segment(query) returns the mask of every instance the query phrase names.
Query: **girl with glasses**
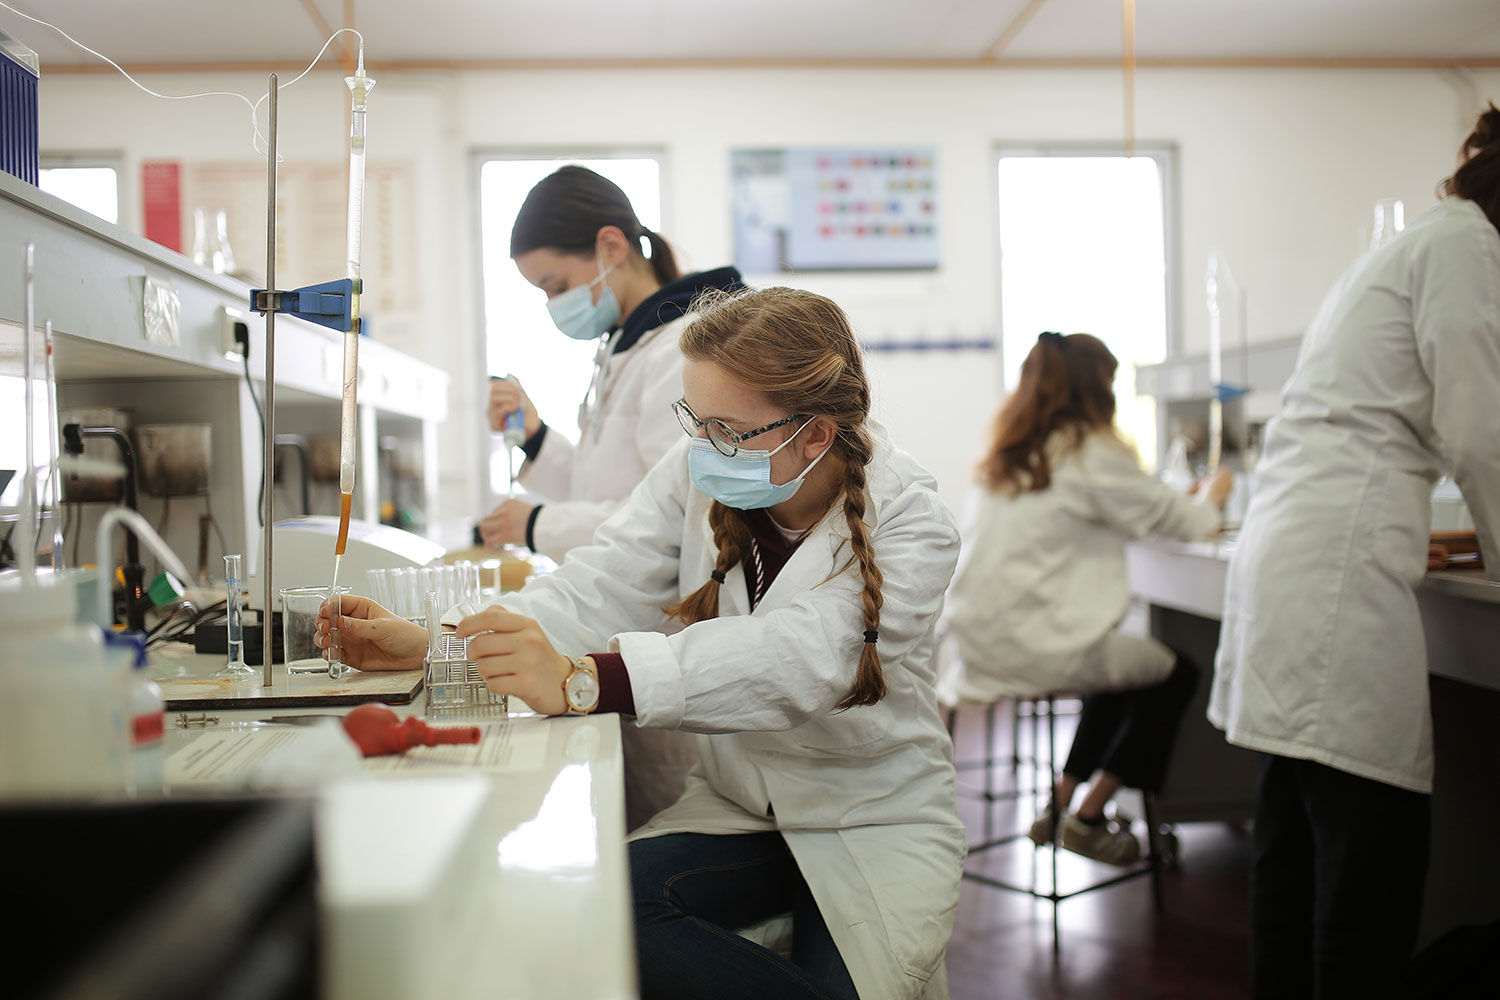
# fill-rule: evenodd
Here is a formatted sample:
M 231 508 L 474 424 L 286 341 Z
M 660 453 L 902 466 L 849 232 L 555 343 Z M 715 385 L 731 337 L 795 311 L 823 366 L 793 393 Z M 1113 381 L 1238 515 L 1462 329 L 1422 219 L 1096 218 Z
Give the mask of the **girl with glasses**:
M 869 419 L 870 389 L 861 353 L 844 313 L 825 297 L 789 289 L 770 289 L 711 300 L 683 332 L 682 438 L 618 513 L 554 573 L 457 622 L 490 686 L 546 713 L 618 711 L 625 725 L 695 731 L 702 759 L 681 799 L 633 835 L 630 849 L 639 965 L 643 997 L 915 998 L 947 996 L 942 959 L 954 919 L 965 843 L 955 807 L 951 743 L 938 713 L 932 663 L 935 621 L 957 556 L 957 529 L 928 475 Z M 345 599 L 344 654 L 360 667 L 420 664 L 425 634 L 362 599 Z M 736 932 L 789 913 L 792 927 L 789 956 L 754 943 Z

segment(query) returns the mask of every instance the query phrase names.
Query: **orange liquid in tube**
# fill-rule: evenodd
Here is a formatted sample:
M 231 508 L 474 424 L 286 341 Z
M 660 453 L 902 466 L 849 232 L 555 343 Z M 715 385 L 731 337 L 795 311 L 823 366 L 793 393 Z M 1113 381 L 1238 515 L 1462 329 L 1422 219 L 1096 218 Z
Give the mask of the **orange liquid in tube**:
M 342 493 L 340 503 L 340 523 L 335 552 L 336 556 L 342 556 L 346 550 L 349 527 L 352 508 L 352 493 Z

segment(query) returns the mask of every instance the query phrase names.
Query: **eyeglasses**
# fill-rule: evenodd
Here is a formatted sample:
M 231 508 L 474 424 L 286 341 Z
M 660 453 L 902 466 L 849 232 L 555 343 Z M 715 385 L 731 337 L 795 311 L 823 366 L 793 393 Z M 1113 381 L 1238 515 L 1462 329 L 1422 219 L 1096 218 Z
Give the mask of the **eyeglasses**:
M 811 418 L 811 414 L 796 414 L 744 433 L 737 433 L 721 420 L 715 418 L 699 419 L 687 405 L 684 398 L 673 404 L 673 411 L 685 432 L 691 437 L 697 437 L 701 429 L 706 431 L 707 438 L 720 453 L 732 457 L 738 452 L 741 442 L 784 425 Z

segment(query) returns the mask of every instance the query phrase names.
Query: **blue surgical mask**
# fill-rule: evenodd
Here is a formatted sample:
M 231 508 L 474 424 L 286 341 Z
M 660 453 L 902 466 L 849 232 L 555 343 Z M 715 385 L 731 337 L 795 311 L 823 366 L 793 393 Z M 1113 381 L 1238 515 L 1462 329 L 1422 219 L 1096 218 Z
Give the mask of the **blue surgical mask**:
M 580 340 L 596 339 L 614 329 L 620 319 L 620 310 L 613 291 L 604 279 L 614 268 L 604 268 L 601 257 L 599 276 L 584 285 L 576 286 L 549 300 L 546 306 L 556 327 L 568 337 Z M 603 283 L 603 288 L 597 303 L 593 301 L 591 290 L 594 285 Z
M 733 456 L 725 456 L 706 438 L 696 438 L 692 441 L 689 457 L 689 472 L 692 483 L 700 491 L 728 507 L 745 510 L 773 507 L 793 497 L 812 470 L 831 449 L 825 449 L 799 476 L 784 484 L 771 483 L 771 457 L 784 448 L 808 425 L 810 420 L 777 448 L 770 450 L 741 449 Z

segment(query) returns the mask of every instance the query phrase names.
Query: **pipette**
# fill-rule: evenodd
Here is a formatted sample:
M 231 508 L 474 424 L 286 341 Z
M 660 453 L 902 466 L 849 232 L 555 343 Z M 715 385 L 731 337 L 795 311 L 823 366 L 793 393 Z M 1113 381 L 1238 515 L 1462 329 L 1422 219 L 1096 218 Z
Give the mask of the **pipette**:
M 515 479 L 514 450 L 522 446 L 526 440 L 524 413 L 523 408 L 518 408 L 506 414 L 502 432 L 502 440 L 506 451 L 508 466 L 508 496 L 513 498 L 515 494 Z M 511 375 L 506 375 L 502 380 L 514 383 L 518 381 Z
M 369 92 L 376 82 L 365 73 L 361 41 L 355 75 L 344 78 L 352 97 L 349 139 L 349 175 L 346 240 L 346 277 L 352 281 L 350 304 L 351 325 L 344 338 L 340 457 L 340 525 L 336 543 L 333 585 L 330 594 L 338 603 L 332 625 L 336 631 L 342 615 L 341 597 L 338 588 L 339 568 L 346 549 L 355 479 L 355 460 L 357 421 L 358 344 L 361 328 L 360 314 L 362 227 L 366 142 L 366 105 Z M 329 649 L 340 649 L 336 632 Z

